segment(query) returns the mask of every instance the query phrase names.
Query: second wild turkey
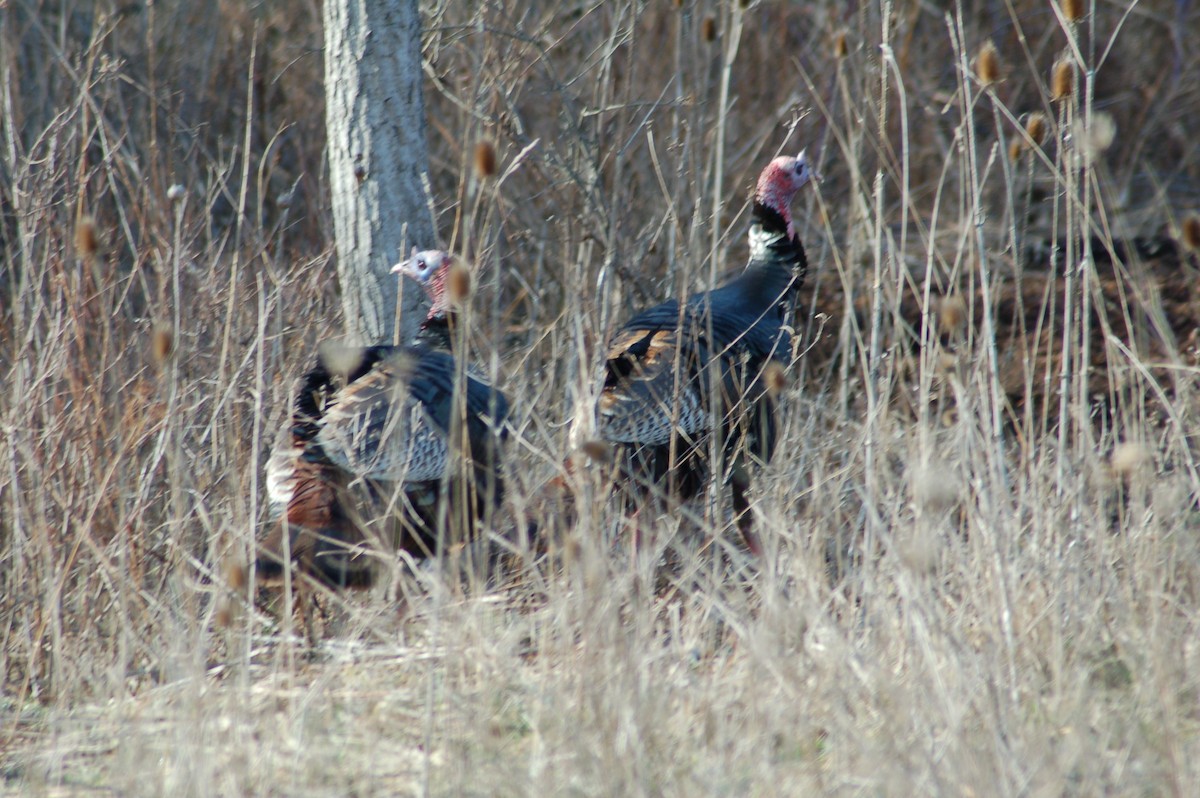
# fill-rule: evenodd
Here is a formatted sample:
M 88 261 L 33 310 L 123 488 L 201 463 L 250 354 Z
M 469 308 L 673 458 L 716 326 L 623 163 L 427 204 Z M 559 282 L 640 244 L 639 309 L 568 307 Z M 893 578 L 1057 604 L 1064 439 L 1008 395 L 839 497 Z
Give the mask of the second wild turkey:
M 316 363 L 298 383 L 287 422 L 267 463 L 268 496 L 280 520 L 259 548 L 255 569 L 261 585 L 280 584 L 289 560 L 296 573 L 335 588 L 371 586 L 379 551 L 397 548 L 420 560 L 437 550 L 439 523 L 445 523 L 445 542 L 471 534 L 472 525 L 500 503 L 502 488 L 498 460 L 508 406 L 505 396 L 480 377 L 458 366 L 451 346 L 456 318 L 447 290 L 453 261 L 446 252 L 414 250 L 411 258 L 392 269 L 422 285 L 432 305 L 413 342 L 404 346 L 381 345 L 362 348 L 323 348 Z
M 776 440 L 775 402 L 770 389 L 771 370 L 781 368 L 790 354 L 789 314 L 808 267 L 805 253 L 792 221 L 790 205 L 795 195 L 814 175 L 803 151 L 797 156 L 778 156 L 761 172 L 754 197 L 749 242 L 749 260 L 744 272 L 720 288 L 691 295 L 683 305 L 673 299 L 639 312 L 619 327 L 610 341 L 604 365 L 604 384 L 597 405 L 599 437 L 617 447 L 617 459 L 627 496 L 635 500 L 659 490 L 681 502 L 701 493 L 711 479 L 710 436 L 717 435 L 715 450 L 724 461 L 719 477 L 729 481 L 736 524 L 748 548 L 758 556 L 762 549 L 753 529 L 749 500 L 748 456 L 764 462 L 771 458 Z

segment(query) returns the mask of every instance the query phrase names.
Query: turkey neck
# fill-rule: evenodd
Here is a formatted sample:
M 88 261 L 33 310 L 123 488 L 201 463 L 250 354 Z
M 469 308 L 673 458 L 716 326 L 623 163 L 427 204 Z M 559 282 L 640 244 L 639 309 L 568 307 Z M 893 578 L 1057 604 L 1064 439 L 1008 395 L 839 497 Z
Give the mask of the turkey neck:
M 749 233 L 749 267 L 745 276 L 755 275 L 754 283 L 771 293 L 798 289 L 806 276 L 807 259 L 798 235 L 788 236 L 788 230 L 791 223 L 788 215 L 756 200 L 753 209 L 753 218 Z
M 450 313 L 442 313 L 427 318 L 421 325 L 412 343 L 416 345 L 427 346 L 434 349 L 452 351 L 452 331 L 454 321 Z
M 788 230 L 790 222 L 786 215 L 756 199 L 753 205 L 751 226 L 749 232 L 750 262 L 769 261 L 779 261 L 779 256 L 775 251 L 781 243 L 788 242 Z M 798 244 L 798 235 L 795 239 Z

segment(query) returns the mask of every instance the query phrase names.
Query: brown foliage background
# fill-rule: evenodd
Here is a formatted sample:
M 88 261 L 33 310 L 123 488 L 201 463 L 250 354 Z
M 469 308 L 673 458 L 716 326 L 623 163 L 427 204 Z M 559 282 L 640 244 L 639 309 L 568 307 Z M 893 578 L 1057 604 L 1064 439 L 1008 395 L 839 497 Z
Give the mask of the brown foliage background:
M 513 492 L 526 510 L 584 433 L 566 426 L 587 400 L 595 344 L 630 307 L 707 285 L 743 261 L 748 192 L 761 165 L 777 152 L 810 148 L 824 179 L 795 209 L 814 270 L 799 319 L 803 354 L 791 369 L 789 443 L 766 482 L 762 512 L 791 558 L 811 610 L 856 646 L 855 601 L 899 594 L 886 559 L 937 540 L 938 588 L 927 601 L 951 606 L 952 652 L 1007 638 L 1012 693 L 1033 694 L 1063 661 L 1103 689 L 1134 693 L 1124 732 L 1105 725 L 1098 747 L 1146 764 L 1153 789 L 1195 784 L 1194 717 L 1162 716 L 1150 697 L 1194 706 L 1196 678 L 1182 676 L 1193 650 L 1132 657 L 1149 611 L 1045 628 L 1069 606 L 1107 607 L 1108 573 L 1178 609 L 1151 642 L 1192 639 L 1199 556 L 1183 532 L 1199 523 L 1194 448 L 1198 305 L 1196 253 L 1179 241 L 1181 224 L 1200 207 L 1200 8 L 1178 2 L 1102 3 L 1073 26 L 1046 0 L 887 3 L 679 2 L 565 3 L 423 3 L 432 194 L 443 243 L 475 265 L 475 352 L 516 402 Z M 16 1 L 0 12 L 0 250 L 0 739 L 33 741 L 47 730 L 39 705 L 66 711 L 190 675 L 235 649 L 211 624 L 224 564 L 244 558 L 265 513 L 261 469 L 294 376 L 341 324 L 331 246 L 323 126 L 319 3 Z M 906 785 L 940 771 L 933 760 L 851 743 L 867 719 L 805 721 L 793 754 L 806 763 L 836 749 L 841 773 L 861 772 L 883 750 Z M 906 549 L 902 529 L 922 529 L 920 468 L 933 457 L 968 484 L 951 527 L 931 527 Z M 1163 496 L 1135 491 L 1108 456 L 1125 440 L 1143 441 Z M 1068 562 L 1069 538 L 1088 550 L 1072 599 L 1056 595 L 1052 562 Z M 972 80 L 971 57 L 987 39 L 997 46 L 1002 79 L 987 91 Z M 1083 788 L 1123 781 L 1119 768 L 1065 753 Z M 974 575 L 1013 561 L 1007 599 L 971 594 Z M 1051 100 L 1051 68 L 1062 57 L 1077 58 L 1073 96 Z M 495 143 L 499 175 L 479 178 L 471 167 L 477 142 Z M 1021 133 L 1030 113 L 1046 114 L 1051 133 L 1040 148 Z M 892 693 L 871 717 L 912 716 L 911 704 Z M 963 296 L 964 324 L 938 320 L 948 295 Z M 981 771 L 959 750 L 952 764 L 964 785 Z M 780 630 L 768 662 L 802 645 Z M 647 776 L 635 769 L 605 782 L 617 792 Z M 1149 523 L 1155 536 L 1094 539 Z M 988 530 L 1004 528 L 1005 557 L 988 550 Z M 1004 783 L 1049 779 L 1045 762 Z M 1059 733 L 1035 722 L 1029 748 Z M 1136 734 L 1157 722 L 1182 739 Z M 761 720 L 769 731 L 801 723 L 791 717 Z M 996 728 L 1030 730 L 1001 711 Z M 997 496 L 1015 506 L 990 517 Z M 826 686 L 814 702 L 838 702 Z

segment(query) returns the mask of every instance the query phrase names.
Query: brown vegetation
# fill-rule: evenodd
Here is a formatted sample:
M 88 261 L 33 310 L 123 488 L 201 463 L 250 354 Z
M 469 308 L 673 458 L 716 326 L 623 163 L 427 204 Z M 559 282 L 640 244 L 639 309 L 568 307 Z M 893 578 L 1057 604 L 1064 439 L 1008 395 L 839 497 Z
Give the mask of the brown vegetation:
M 324 169 L 319 3 L 12 1 L 0 13 L 0 776 L 15 792 L 105 789 L 123 794 L 966 794 L 1199 794 L 1200 480 L 1196 464 L 1200 63 L 1193 41 L 1200 11 L 1185 3 L 905 3 L 761 2 L 424 3 L 433 198 L 444 245 L 474 264 L 471 346 L 515 402 L 508 528 L 498 530 L 522 577 L 506 590 L 465 587 L 453 570 L 396 568 L 390 594 L 324 601 L 332 634 L 310 661 L 300 660 L 289 615 L 264 613 L 227 579 L 266 523 L 262 467 L 291 385 L 322 339 L 340 332 Z M 825 179 L 796 214 L 811 266 L 796 360 L 780 395 L 788 410 L 779 451 L 754 498 L 768 565 L 755 569 L 730 544 L 729 508 L 714 496 L 653 519 L 657 549 L 626 551 L 605 494 L 603 458 L 584 457 L 598 345 L 629 308 L 707 285 L 744 261 L 748 190 L 764 161 L 807 145 Z M 560 524 L 546 563 L 516 529 L 548 511 L 538 490 L 551 478 L 571 496 L 572 525 Z M 994 43 L 998 72 L 971 64 L 984 41 Z

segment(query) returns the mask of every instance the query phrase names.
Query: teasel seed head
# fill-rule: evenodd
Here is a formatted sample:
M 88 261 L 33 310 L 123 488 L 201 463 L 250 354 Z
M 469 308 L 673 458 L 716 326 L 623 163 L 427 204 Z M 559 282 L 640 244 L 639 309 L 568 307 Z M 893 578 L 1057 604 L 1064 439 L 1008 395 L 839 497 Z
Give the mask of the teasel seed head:
M 154 325 L 151 336 L 151 351 L 154 361 L 160 366 L 165 364 L 174 353 L 174 332 L 171 326 L 165 322 L 160 322 Z
M 78 256 L 81 260 L 90 261 L 96 256 L 99 249 L 99 242 L 95 219 L 89 215 L 81 215 L 77 221 L 75 231 L 75 244 Z
M 469 270 L 459 260 L 455 259 L 451 266 L 447 276 L 446 295 L 451 305 L 459 305 L 469 297 L 471 289 L 471 276 Z
M 780 363 L 772 361 L 765 366 L 763 370 L 763 378 L 768 394 L 773 397 L 778 395 L 787 389 L 789 382 L 787 375 L 783 367 Z
M 398 395 L 402 395 L 407 391 L 407 387 L 403 385 L 403 381 L 407 381 L 416 373 L 417 359 L 407 348 L 392 354 L 383 361 L 384 366 L 399 379 L 395 381 L 395 390 Z
M 833 48 L 835 58 L 839 60 L 844 59 L 848 54 L 848 48 L 847 35 L 846 31 L 842 30 L 835 33 L 833 39 Z
M 612 448 L 610 444 L 601 440 L 592 440 L 584 442 L 579 449 L 592 461 L 598 463 L 609 463 L 612 459 Z
M 331 340 L 327 340 L 320 343 L 318 347 L 318 359 L 322 366 L 330 373 L 344 378 L 357 370 L 362 361 L 364 352 L 362 347 L 350 345 Z
M 960 335 L 966 326 L 968 317 L 968 306 L 961 294 L 951 294 L 942 298 L 938 307 L 938 322 L 943 335 Z
M 1076 140 L 1089 159 L 1094 159 L 1109 149 L 1115 140 L 1116 134 L 1116 124 L 1112 116 L 1105 112 L 1094 112 L 1090 120 L 1090 125 L 1085 126 L 1082 120 L 1077 120 L 1075 135 Z
M 1052 70 L 1051 95 L 1053 100 L 1060 101 L 1069 98 L 1073 91 L 1074 85 L 1074 68 L 1069 58 L 1062 58 L 1055 63 Z
M 229 588 L 234 591 L 239 591 L 245 588 L 247 580 L 247 570 L 245 565 L 234 560 L 230 560 L 226 562 L 224 570 L 226 583 Z
M 1000 62 L 997 49 L 992 41 L 988 40 L 982 45 L 976 58 L 975 67 L 976 76 L 982 86 L 986 88 L 991 86 L 1000 80 Z
M 1142 443 L 1129 441 L 1125 441 L 1115 446 L 1110 459 L 1110 467 L 1114 475 L 1127 478 L 1131 477 L 1140 471 L 1148 464 L 1152 462 L 1152 455 L 1149 449 Z
M 1195 253 L 1200 251 L 1200 213 L 1193 213 L 1185 218 L 1182 222 L 1181 227 L 1181 239 L 1184 246 L 1188 251 Z
M 914 502 L 926 510 L 933 513 L 946 512 L 960 502 L 962 485 L 959 476 L 949 464 L 937 459 L 931 460 L 913 469 L 908 475 Z
M 218 605 L 214 617 L 214 625 L 219 629 L 226 629 L 230 627 L 234 620 L 234 614 L 232 604 L 226 599 L 222 599 Z
M 497 157 L 494 145 L 488 141 L 481 141 L 475 146 L 474 157 L 475 167 L 477 174 L 480 178 L 488 178 L 496 175 L 497 165 Z
M 1047 129 L 1047 121 L 1045 115 L 1040 112 L 1033 112 L 1029 116 L 1026 122 L 1025 129 L 1029 137 L 1036 145 L 1041 146 L 1046 137 Z
M 1071 22 L 1079 20 L 1084 15 L 1084 4 L 1083 0 L 1061 0 L 1060 7 L 1064 18 Z

